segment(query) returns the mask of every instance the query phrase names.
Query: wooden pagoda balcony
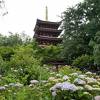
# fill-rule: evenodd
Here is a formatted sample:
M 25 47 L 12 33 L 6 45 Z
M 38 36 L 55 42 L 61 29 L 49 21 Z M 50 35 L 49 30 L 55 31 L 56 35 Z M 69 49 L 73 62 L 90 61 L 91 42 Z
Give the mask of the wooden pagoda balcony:
M 62 42 L 62 38 L 53 37 L 43 36 L 39 36 L 35 37 L 37 42 L 41 45 L 48 45 L 53 44 L 54 45 L 58 44 Z
M 35 33 L 35 34 L 40 35 L 51 36 L 58 37 L 62 31 L 63 30 L 51 29 L 53 28 L 48 28 L 38 27 L 38 26 L 34 29 Z

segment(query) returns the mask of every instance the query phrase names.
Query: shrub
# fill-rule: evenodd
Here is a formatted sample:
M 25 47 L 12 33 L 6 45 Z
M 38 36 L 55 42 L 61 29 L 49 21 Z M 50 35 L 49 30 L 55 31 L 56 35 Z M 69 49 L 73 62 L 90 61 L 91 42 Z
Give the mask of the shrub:
M 71 73 L 77 72 L 80 73 L 79 69 L 77 68 L 73 68 L 69 66 L 65 66 L 61 68 L 60 67 L 59 73 L 63 75 L 66 75 L 64 74 L 69 75 Z
M 2 46 L 1 48 L 0 46 L 0 54 L 2 57 L 4 61 L 10 61 L 11 56 L 14 54 L 13 48 L 11 47 L 6 47 Z
M 82 56 L 75 59 L 72 64 L 73 66 L 82 67 L 86 67 L 93 66 L 94 60 L 92 56 L 86 55 L 82 55 Z

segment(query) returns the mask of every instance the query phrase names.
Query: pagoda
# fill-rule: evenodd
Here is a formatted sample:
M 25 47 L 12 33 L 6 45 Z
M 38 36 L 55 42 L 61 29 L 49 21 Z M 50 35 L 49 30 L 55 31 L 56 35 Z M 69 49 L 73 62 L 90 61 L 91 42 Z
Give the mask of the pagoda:
M 62 38 L 59 37 L 59 36 L 62 31 L 62 30 L 57 29 L 60 27 L 61 23 L 62 22 L 54 22 L 48 21 L 48 17 L 47 14 L 48 16 L 47 12 L 48 14 L 47 8 L 46 6 L 46 16 L 45 20 L 46 18 L 45 22 L 44 20 L 37 19 L 36 24 L 34 29 L 35 35 L 34 33 L 34 37 L 40 46 L 50 45 L 53 44 L 51 45 L 56 45 L 62 42 Z
M 59 27 L 61 23 L 59 22 L 55 22 L 45 21 L 37 19 L 37 20 L 34 30 L 35 32 L 34 37 L 39 44 L 40 45 L 50 45 L 51 44 L 55 45 L 62 42 L 62 38 L 58 38 L 58 37 L 62 31 L 63 30 L 58 30 Z
M 59 29 L 59 28 L 61 24 L 61 22 L 54 22 L 48 21 L 48 19 L 47 12 L 48 14 L 47 9 L 46 7 L 46 16 L 45 20 L 46 18 L 45 22 L 44 20 L 37 19 L 36 24 L 34 30 L 35 34 L 34 35 L 35 40 L 36 38 L 36 42 L 40 45 L 38 46 L 44 47 L 50 45 L 54 45 L 61 44 L 62 40 L 62 38 L 60 38 L 60 33 L 63 31 Z M 58 70 L 58 65 L 65 65 L 65 62 L 62 60 L 57 60 L 53 61 L 48 61 L 44 63 L 55 65 Z

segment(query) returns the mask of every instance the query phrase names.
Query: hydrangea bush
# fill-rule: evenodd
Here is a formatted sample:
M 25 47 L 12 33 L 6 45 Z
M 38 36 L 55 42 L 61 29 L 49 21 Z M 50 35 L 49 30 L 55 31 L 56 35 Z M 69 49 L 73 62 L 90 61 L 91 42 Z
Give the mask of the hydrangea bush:
M 20 83 L 18 80 L 14 81 L 13 80 L 8 82 L 4 81 L 4 76 L 1 75 L 0 78 L 0 82 L 3 84 L 0 84 L 0 100 L 95 100 L 93 99 L 99 96 L 100 96 L 100 76 L 99 76 L 94 73 L 89 72 L 83 73 L 78 70 L 74 69 L 75 68 L 71 69 L 69 66 L 65 66 L 65 67 L 59 70 L 59 72 L 51 72 L 49 73 L 49 77 L 48 79 L 44 79 L 40 78 L 37 80 L 33 78 L 32 80 L 29 80 L 29 84 Z M 69 70 L 64 70 L 67 69 Z
M 55 83 L 50 89 L 51 92 L 53 97 L 56 99 L 54 100 L 86 100 L 84 99 L 88 100 L 92 100 L 95 96 L 100 95 L 100 76 L 98 76 L 95 74 L 90 72 L 86 72 L 85 74 L 76 73 L 72 73 L 67 76 L 68 75 L 63 75 L 65 76 L 61 77 L 62 81 Z M 57 78 L 54 79 L 57 80 Z

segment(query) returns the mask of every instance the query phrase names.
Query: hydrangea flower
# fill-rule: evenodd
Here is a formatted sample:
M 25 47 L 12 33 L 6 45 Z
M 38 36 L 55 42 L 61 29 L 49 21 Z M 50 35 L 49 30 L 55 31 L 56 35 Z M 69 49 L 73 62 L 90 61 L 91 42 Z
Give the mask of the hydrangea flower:
M 9 86 L 16 87 L 22 87 L 24 85 L 20 83 L 9 83 Z
M 1 91 L 6 89 L 5 86 L 0 86 L 0 91 Z
M 72 74 L 69 75 L 71 76 L 75 76 L 76 77 L 80 74 L 76 73 L 72 73 Z
M 68 82 L 63 82 L 61 88 L 61 90 L 67 90 L 76 91 L 77 89 L 77 87 L 75 85 Z
M 77 86 L 78 90 L 83 90 L 85 89 L 81 86 Z
M 100 96 L 96 96 L 95 95 L 94 100 L 100 100 Z
M 55 90 L 53 93 L 52 91 L 52 96 L 55 97 L 57 95 Z
M 49 81 L 44 80 L 41 80 L 42 83 L 47 83 Z
M 55 75 L 55 72 L 52 72 L 49 74 L 54 75 Z
M 94 88 L 91 90 L 95 91 L 99 91 L 100 93 L 100 88 Z
M 85 85 L 86 83 L 84 80 L 77 78 L 74 80 L 74 83 L 81 85 Z
M 79 75 L 78 78 L 85 79 L 87 76 L 88 75 Z
M 51 86 L 50 91 L 56 91 L 56 90 L 61 88 L 62 87 L 62 83 L 56 83 L 52 88 Z
M 15 85 L 15 83 L 9 83 L 9 87 L 10 86 L 14 87 Z
M 84 74 L 88 75 L 92 75 L 92 72 L 87 72 Z
M 93 84 L 97 83 L 97 80 L 96 79 L 87 77 L 86 79 L 88 84 L 95 83 Z
M 56 91 L 58 89 L 65 90 L 76 91 L 78 89 L 75 85 L 68 82 L 64 82 L 62 83 L 58 83 L 54 85 L 54 86 L 50 88 L 50 91 Z
M 20 83 L 16 83 L 15 86 L 18 87 L 22 87 L 24 85 Z
M 66 74 L 64 77 L 63 75 L 63 80 L 68 80 L 69 78 Z
M 90 85 L 86 85 L 83 87 L 87 90 L 91 90 L 89 91 L 93 90 L 93 86 L 92 88 Z
M 40 82 L 37 80 L 31 80 L 30 83 L 32 84 L 36 84 Z
M 9 87 L 9 85 L 4 85 L 5 87 Z
M 49 77 L 49 79 L 47 80 L 51 81 L 55 80 L 55 77 Z
M 56 77 L 62 77 L 62 75 L 60 74 L 56 74 Z

